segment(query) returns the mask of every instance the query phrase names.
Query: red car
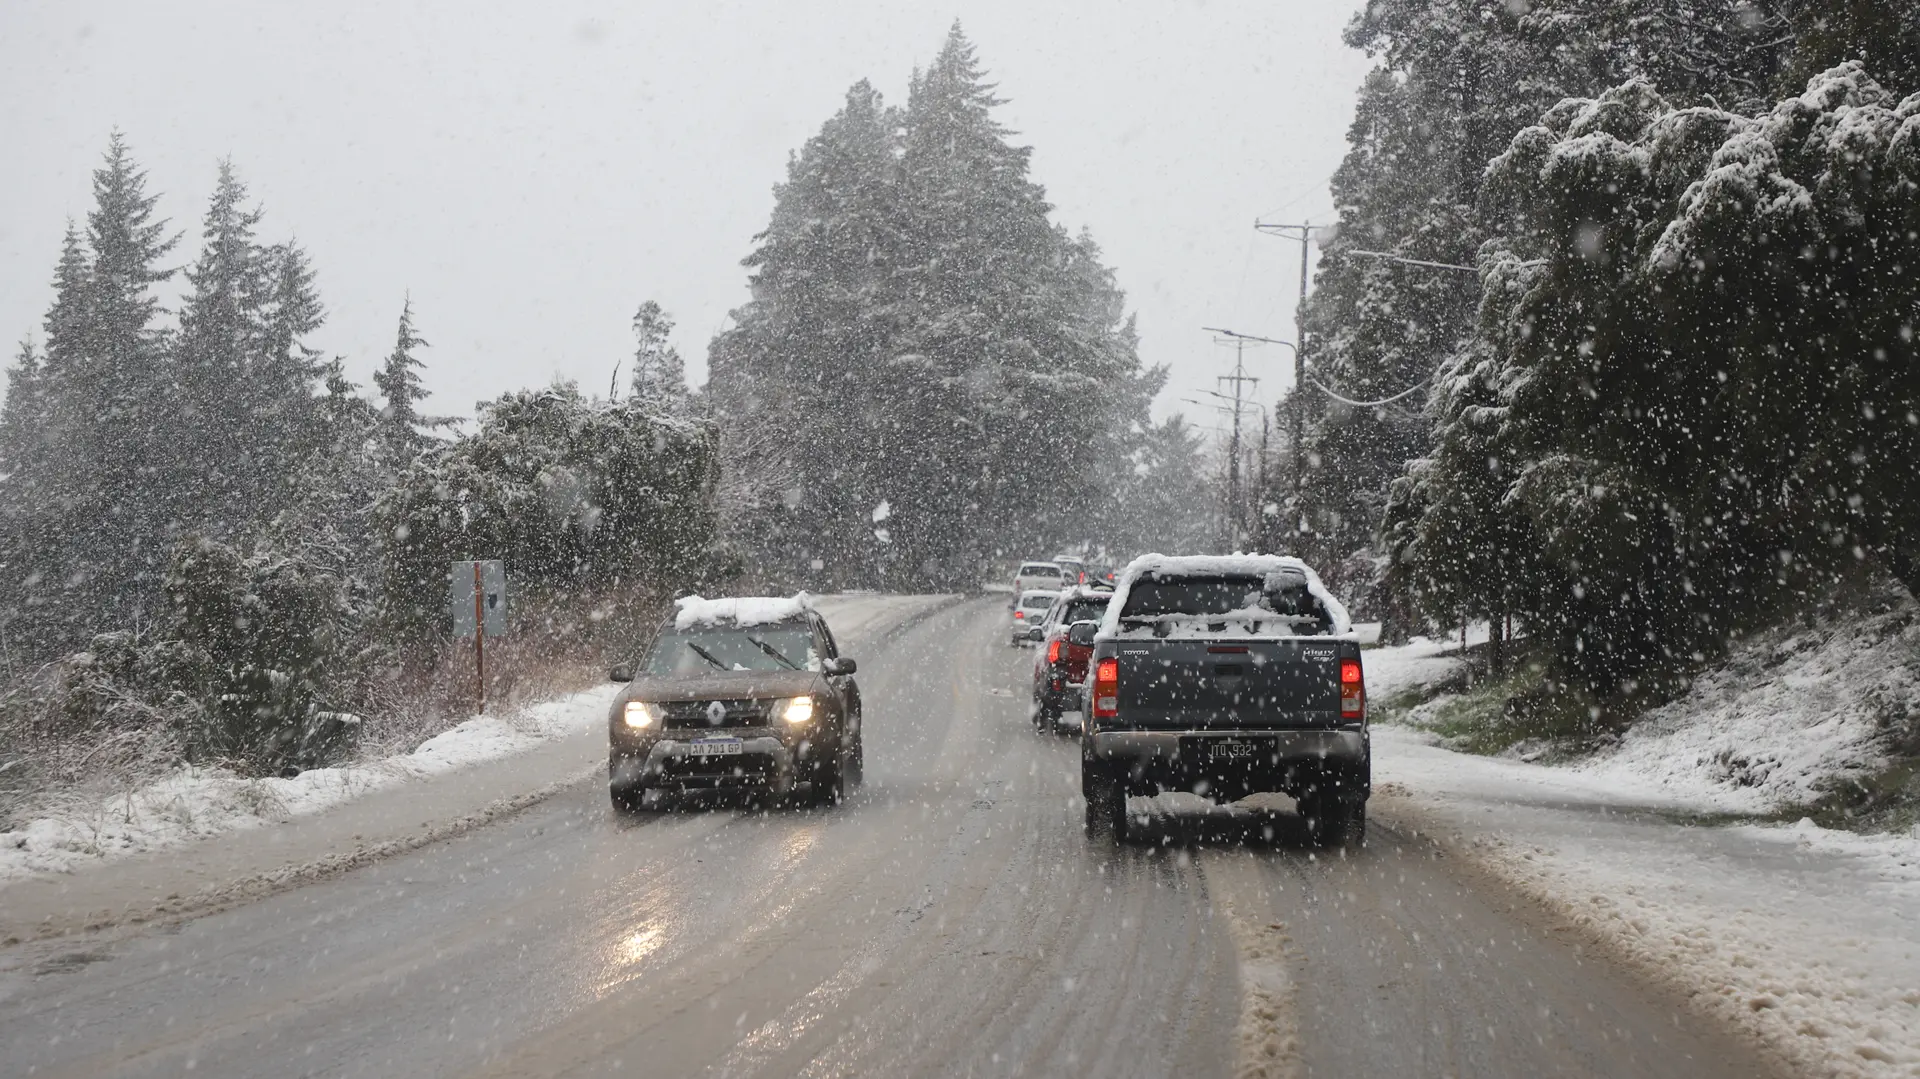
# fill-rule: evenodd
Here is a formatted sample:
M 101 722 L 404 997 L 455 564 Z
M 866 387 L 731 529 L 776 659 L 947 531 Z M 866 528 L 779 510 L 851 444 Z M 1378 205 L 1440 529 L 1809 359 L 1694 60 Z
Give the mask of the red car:
M 1034 667 L 1032 717 L 1036 730 L 1044 732 L 1056 730 L 1065 711 L 1079 709 L 1092 649 L 1091 645 L 1075 645 L 1068 640 L 1068 631 L 1075 622 L 1087 621 L 1098 622 L 1103 616 L 1113 592 L 1083 586 L 1065 590 L 1054 603 L 1043 623 Z

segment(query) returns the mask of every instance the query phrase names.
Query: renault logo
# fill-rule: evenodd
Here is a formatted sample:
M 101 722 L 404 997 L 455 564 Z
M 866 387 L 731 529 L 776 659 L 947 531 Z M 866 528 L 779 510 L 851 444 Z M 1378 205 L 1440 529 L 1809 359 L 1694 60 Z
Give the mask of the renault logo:
M 726 717 L 726 706 L 721 702 L 716 700 L 710 703 L 705 711 L 710 724 L 717 726 L 722 724 Z

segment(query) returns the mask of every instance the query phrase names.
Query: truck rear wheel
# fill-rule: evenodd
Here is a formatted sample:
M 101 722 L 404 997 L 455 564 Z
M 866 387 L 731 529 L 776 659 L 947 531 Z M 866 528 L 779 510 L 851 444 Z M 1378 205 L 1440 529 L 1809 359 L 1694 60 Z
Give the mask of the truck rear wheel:
M 1364 845 L 1367 817 L 1365 799 L 1327 797 L 1303 804 L 1303 811 L 1308 819 L 1309 835 L 1316 846 L 1356 851 Z
M 1118 779 L 1102 771 L 1083 764 L 1082 788 L 1085 799 L 1085 831 L 1088 836 L 1111 835 L 1117 843 L 1124 840 L 1127 828 L 1126 815 L 1126 797 L 1124 787 Z

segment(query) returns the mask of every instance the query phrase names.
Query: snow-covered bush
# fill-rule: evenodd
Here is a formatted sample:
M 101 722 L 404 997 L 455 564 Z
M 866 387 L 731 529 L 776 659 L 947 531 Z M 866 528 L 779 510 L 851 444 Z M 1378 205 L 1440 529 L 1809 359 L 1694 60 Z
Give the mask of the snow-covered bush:
M 299 555 L 264 549 L 249 555 L 218 541 L 194 539 L 179 545 L 163 586 L 169 606 L 147 633 L 121 631 L 97 635 L 86 649 L 54 664 L 44 690 L 16 703 L 33 717 L 27 725 L 52 771 L 123 773 L 180 758 L 226 762 L 257 775 L 334 763 L 351 750 L 360 724 L 353 712 L 366 697 L 369 685 L 363 629 L 367 602 L 351 582 Z
M 47 713 L 46 734 L 103 734 L 135 727 L 161 727 L 177 735 L 200 714 L 202 703 L 188 689 L 200 678 L 204 657 L 178 640 L 152 641 L 132 632 L 123 631 L 97 635 L 88 648 L 57 665 L 58 681 Z
M 641 401 L 611 403 L 587 399 L 571 386 L 511 393 L 483 406 L 476 431 L 420 455 L 377 500 L 372 518 L 383 554 L 386 623 L 407 639 L 420 640 L 446 629 L 445 606 L 420 597 L 445 595 L 449 562 L 469 558 L 503 558 L 516 588 L 539 592 L 574 591 L 589 595 L 642 581 L 666 588 L 698 578 L 706 568 L 714 544 L 717 471 L 714 428 L 703 421 L 662 412 Z
M 1644 81 L 1554 107 L 1489 166 L 1482 210 L 1508 230 L 1481 250 L 1483 300 L 1475 342 L 1443 367 L 1436 389 L 1438 451 L 1403 482 L 1388 524 L 1403 572 L 1440 611 L 1511 601 L 1567 678 L 1604 695 L 1641 693 L 1780 612 L 1816 600 L 1865 563 L 1876 563 L 1920 588 L 1920 503 L 1909 491 L 1920 449 L 1920 94 L 1897 102 L 1852 62 L 1815 77 L 1804 93 L 1754 117 L 1709 108 L 1673 109 Z
M 227 545 L 201 539 L 183 544 L 176 554 L 165 586 L 171 605 L 168 629 L 186 654 L 174 675 L 191 673 L 199 705 L 186 732 L 189 751 L 199 758 L 237 760 L 256 772 L 266 774 L 333 763 L 351 749 L 360 723 L 354 712 L 365 691 L 361 659 L 364 599 L 355 595 L 352 583 L 298 556 L 269 550 L 248 556 Z

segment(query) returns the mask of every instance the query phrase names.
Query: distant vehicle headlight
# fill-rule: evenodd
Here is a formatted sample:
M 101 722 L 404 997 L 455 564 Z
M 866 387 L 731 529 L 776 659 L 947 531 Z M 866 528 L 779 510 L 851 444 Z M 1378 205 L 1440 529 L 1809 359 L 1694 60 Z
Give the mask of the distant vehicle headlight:
M 814 699 L 809 696 L 787 699 L 779 708 L 779 716 L 785 723 L 799 725 L 810 722 L 814 716 L 815 704 Z
M 623 717 L 625 723 L 629 728 L 641 729 L 655 726 L 659 719 L 658 706 L 648 702 L 630 701 L 624 706 Z

